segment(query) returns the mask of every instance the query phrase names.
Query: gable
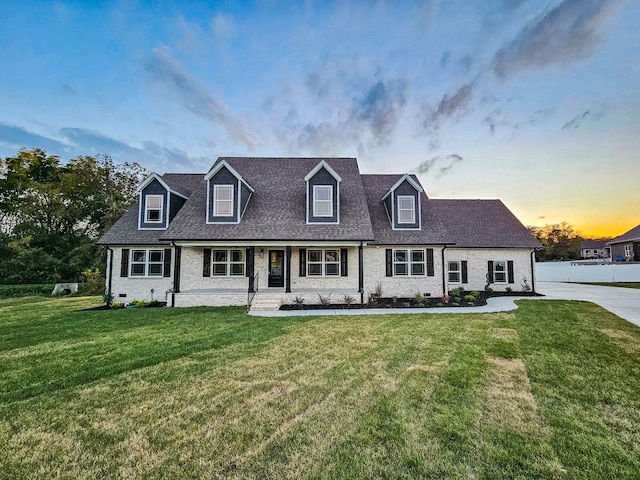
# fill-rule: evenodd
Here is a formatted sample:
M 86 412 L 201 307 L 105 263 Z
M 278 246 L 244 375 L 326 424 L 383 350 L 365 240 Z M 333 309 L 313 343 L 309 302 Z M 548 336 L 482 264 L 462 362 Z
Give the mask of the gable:
M 239 223 L 247 207 L 253 192 L 253 188 L 246 182 L 242 176 L 224 160 L 215 165 L 205 176 L 205 180 L 207 180 L 207 192 L 206 223 Z
M 311 176 L 305 176 L 307 188 L 307 223 L 339 223 L 339 214 L 340 204 L 339 189 L 340 183 L 334 174 L 326 168 L 321 167 Z
M 166 229 L 169 221 L 170 195 L 165 186 L 156 178 L 152 178 L 140 191 L 140 197 L 138 217 L 138 229 Z
M 386 210 L 391 225 L 394 230 L 419 230 L 421 227 L 421 195 L 423 191 L 421 186 L 406 173 L 389 189 L 383 198 L 382 202 Z

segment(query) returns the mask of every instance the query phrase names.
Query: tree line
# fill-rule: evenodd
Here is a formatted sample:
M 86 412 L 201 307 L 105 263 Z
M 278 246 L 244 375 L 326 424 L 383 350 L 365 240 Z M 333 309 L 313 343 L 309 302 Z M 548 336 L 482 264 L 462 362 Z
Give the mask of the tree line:
M 149 173 L 136 162 L 117 164 L 107 155 L 78 156 L 63 164 L 57 155 L 48 155 L 43 149 L 21 149 L 15 156 L 0 158 L 0 284 L 26 284 L 83 281 L 82 271 L 98 268 L 104 273 L 105 257 L 103 249 L 95 244 L 98 238 L 120 218 L 137 198 L 136 186 Z
M 539 240 L 543 248 L 540 250 L 536 251 L 536 261 L 542 261 L 565 260 L 576 260 L 581 258 L 581 244 L 583 240 L 586 240 L 572 225 L 566 222 L 562 222 L 555 224 L 549 224 L 542 227 L 528 227 L 529 231 Z M 593 240 L 609 240 L 609 238 L 590 239 Z

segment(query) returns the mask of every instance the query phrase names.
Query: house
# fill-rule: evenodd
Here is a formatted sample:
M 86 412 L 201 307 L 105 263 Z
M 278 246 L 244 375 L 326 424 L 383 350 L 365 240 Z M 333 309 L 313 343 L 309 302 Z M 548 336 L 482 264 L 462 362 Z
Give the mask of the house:
M 495 291 L 534 289 L 533 254 L 539 243 L 500 200 L 430 200 L 416 176 L 407 174 L 361 174 L 356 158 L 264 158 L 226 157 L 217 159 L 207 174 L 152 173 L 139 187 L 139 200 L 99 241 L 108 251 L 107 290 L 117 301 L 128 302 L 134 299 L 166 300 L 170 306 L 221 305 L 246 305 L 254 297 L 270 295 L 278 302 L 292 303 L 296 296 L 317 304 L 318 292 L 332 293 L 332 301 L 338 304 L 345 295 L 364 303 L 373 292 L 381 291 L 383 296 L 412 297 L 417 293 L 439 297 L 455 287 L 481 291 L 488 282 Z
M 581 258 L 586 259 L 602 259 L 609 258 L 609 247 L 606 240 L 582 240 L 580 249 L 581 253 Z
M 640 261 L 640 224 L 630 230 L 608 241 L 607 244 L 611 250 L 611 258 L 615 261 Z

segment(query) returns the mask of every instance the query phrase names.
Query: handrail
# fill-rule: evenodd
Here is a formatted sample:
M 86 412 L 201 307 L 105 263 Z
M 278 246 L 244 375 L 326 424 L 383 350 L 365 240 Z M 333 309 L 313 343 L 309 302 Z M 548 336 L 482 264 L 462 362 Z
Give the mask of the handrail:
M 247 300 L 247 310 L 249 310 L 254 299 L 255 295 L 259 289 L 259 272 L 254 276 L 253 283 L 253 291 L 249 291 L 248 293 Z

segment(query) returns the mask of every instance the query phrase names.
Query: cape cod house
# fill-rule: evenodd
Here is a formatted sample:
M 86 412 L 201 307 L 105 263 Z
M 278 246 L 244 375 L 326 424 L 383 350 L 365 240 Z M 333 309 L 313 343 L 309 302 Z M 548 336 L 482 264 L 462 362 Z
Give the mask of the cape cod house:
M 206 174 L 151 174 L 139 187 L 139 201 L 97 242 L 108 250 L 107 291 L 124 304 L 134 299 L 167 300 L 169 306 L 222 305 L 245 305 L 254 298 L 270 296 L 276 302 L 291 303 L 295 296 L 317 304 L 318 292 L 325 292 L 337 304 L 346 295 L 365 303 L 369 295 L 381 289 L 383 296 L 412 297 L 418 292 L 426 296 L 440 296 L 460 285 L 466 290 L 482 290 L 488 282 L 495 291 L 534 289 L 533 252 L 541 245 L 499 200 L 445 200 L 428 198 L 417 177 L 407 174 L 361 174 L 356 158 L 272 158 L 220 157 Z

